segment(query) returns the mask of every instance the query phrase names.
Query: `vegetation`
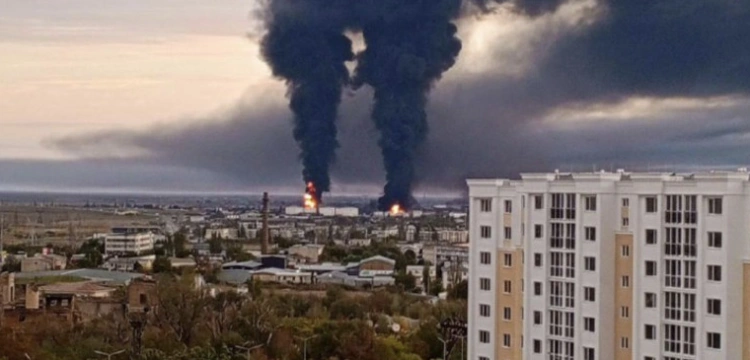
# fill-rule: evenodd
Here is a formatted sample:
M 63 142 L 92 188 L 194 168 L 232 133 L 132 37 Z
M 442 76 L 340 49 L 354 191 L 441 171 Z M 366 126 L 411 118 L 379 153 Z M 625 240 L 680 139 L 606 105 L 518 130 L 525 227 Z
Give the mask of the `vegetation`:
M 421 298 L 395 290 L 351 293 L 336 287 L 329 288 L 324 295 L 303 292 L 279 294 L 259 291 L 258 284 L 253 284 L 252 296 L 227 291 L 213 296 L 195 289 L 192 276 L 179 277 L 166 274 L 158 277 L 157 295 L 159 304 L 152 312 L 144 332 L 141 360 L 245 360 L 248 353 L 238 346 L 248 348 L 261 345 L 249 353 L 251 359 L 273 359 L 296 360 L 303 358 L 303 339 L 307 339 L 307 358 L 313 360 L 350 359 L 365 360 L 410 360 L 442 358 L 442 345 L 439 339 L 438 323 L 445 318 L 465 318 L 465 301 L 447 301 L 432 305 Z M 119 311 L 89 322 L 73 324 L 65 322 L 61 317 L 28 319 L 13 331 L 0 331 L 0 348 L 8 360 L 24 359 L 27 352 L 32 359 L 71 360 L 98 358 L 96 351 L 110 352 L 130 348 L 131 329 L 127 318 Z M 460 359 L 458 348 L 450 359 Z M 395 333 L 393 323 L 400 324 L 400 330 Z

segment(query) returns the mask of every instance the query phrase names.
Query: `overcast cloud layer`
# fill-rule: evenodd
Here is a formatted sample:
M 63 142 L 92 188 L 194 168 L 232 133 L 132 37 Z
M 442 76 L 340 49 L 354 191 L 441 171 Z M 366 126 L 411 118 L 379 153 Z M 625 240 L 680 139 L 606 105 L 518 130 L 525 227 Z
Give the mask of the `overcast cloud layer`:
M 517 172 L 626 167 L 633 170 L 695 168 L 723 168 L 746 164 L 750 148 L 750 11 L 750 2 L 725 0 L 665 0 L 659 1 L 601 0 L 568 2 L 552 14 L 531 18 L 502 9 L 491 15 L 463 20 L 460 26 L 464 47 L 458 63 L 432 93 L 429 108 L 430 133 L 418 161 L 420 190 L 460 189 L 466 177 L 517 176 Z M 49 145 L 78 156 L 75 166 L 91 170 L 89 187 L 116 185 L 150 188 L 201 188 L 252 189 L 260 187 L 300 186 L 300 166 L 291 132 L 291 115 L 284 105 L 282 86 L 250 90 L 233 108 L 146 131 L 109 131 L 51 139 Z M 374 128 L 369 119 L 371 92 L 366 87 L 344 97 L 339 124 L 340 147 L 333 171 L 334 193 L 380 187 L 384 177 Z M 6 161 L 0 164 L 0 175 L 20 165 Z

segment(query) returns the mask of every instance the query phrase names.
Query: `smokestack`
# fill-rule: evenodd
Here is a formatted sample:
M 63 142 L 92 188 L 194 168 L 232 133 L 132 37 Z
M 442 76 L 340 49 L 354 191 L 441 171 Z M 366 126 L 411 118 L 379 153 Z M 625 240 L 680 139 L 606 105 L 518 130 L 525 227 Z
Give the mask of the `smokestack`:
M 264 192 L 262 202 L 262 235 L 261 252 L 263 255 L 268 254 L 268 249 L 270 237 L 270 233 L 268 223 L 269 201 L 269 196 L 267 192 Z

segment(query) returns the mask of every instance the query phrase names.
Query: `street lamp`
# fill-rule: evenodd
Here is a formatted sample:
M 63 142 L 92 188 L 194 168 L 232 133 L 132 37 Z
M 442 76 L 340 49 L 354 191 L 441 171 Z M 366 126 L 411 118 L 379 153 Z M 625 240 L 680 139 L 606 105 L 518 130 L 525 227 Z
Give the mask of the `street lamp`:
M 305 337 L 298 337 L 299 340 L 302 340 L 304 345 L 303 346 L 304 350 L 303 351 L 304 360 L 307 360 L 307 345 L 308 341 L 318 336 L 316 335 L 311 335 L 313 336 Z
M 125 350 L 121 350 L 111 353 L 107 353 L 95 350 L 94 352 L 97 354 L 108 357 L 107 358 L 107 360 L 111 360 L 113 356 L 120 354 L 125 352 Z

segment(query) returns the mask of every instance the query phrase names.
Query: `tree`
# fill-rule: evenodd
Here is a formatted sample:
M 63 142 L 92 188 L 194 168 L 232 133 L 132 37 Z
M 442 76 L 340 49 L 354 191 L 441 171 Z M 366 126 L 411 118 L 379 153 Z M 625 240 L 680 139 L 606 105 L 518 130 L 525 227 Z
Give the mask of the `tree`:
M 171 275 L 164 275 L 159 278 L 157 289 L 158 304 L 159 308 L 156 312 L 158 321 L 166 327 L 176 338 L 180 342 L 187 346 L 193 345 L 193 337 L 197 329 L 198 325 L 203 322 L 199 320 L 207 302 L 207 298 L 203 292 L 195 289 L 193 274 L 189 274 L 178 278 Z
M 152 265 L 152 271 L 155 273 L 166 273 L 171 272 L 172 268 L 171 260 L 168 258 L 163 256 L 159 257 L 158 255 Z
M 401 286 L 403 290 L 408 291 L 413 291 L 416 287 L 416 278 L 412 275 L 408 273 L 404 272 L 400 272 L 395 275 L 394 279 L 396 285 Z
M 460 299 L 464 300 L 468 299 L 468 284 L 467 280 L 463 280 L 458 283 L 454 285 L 449 289 L 448 294 L 448 299 Z
M 187 240 L 185 235 L 183 232 L 179 232 L 174 235 L 173 240 L 174 252 L 174 256 L 179 258 L 183 258 L 189 256 L 190 252 L 186 250 L 186 246 Z
M 222 252 L 223 248 L 222 242 L 222 238 L 219 236 L 212 236 L 212 237 L 209 241 L 209 250 L 211 254 L 218 254 Z

